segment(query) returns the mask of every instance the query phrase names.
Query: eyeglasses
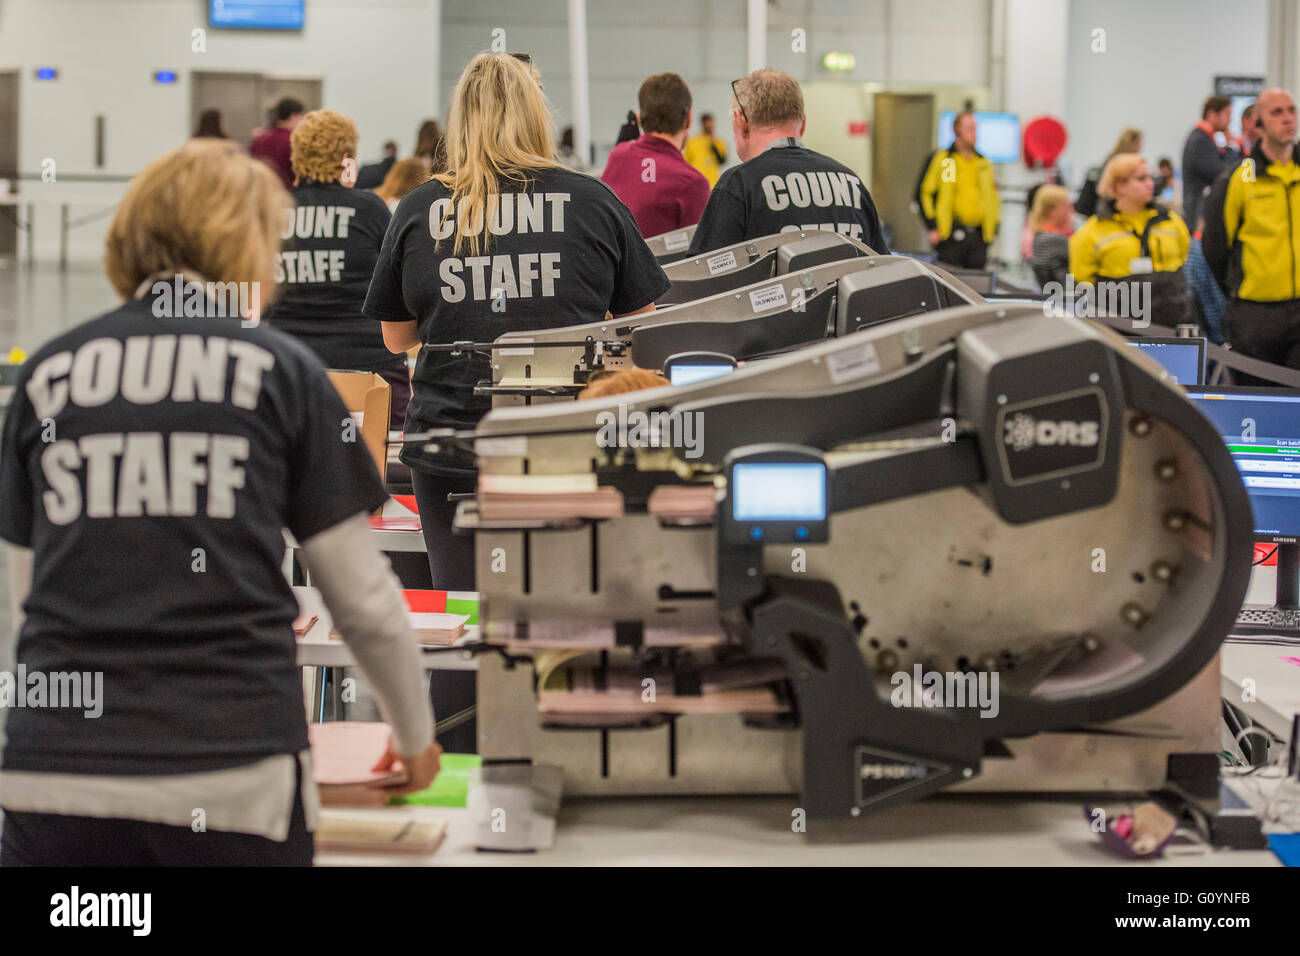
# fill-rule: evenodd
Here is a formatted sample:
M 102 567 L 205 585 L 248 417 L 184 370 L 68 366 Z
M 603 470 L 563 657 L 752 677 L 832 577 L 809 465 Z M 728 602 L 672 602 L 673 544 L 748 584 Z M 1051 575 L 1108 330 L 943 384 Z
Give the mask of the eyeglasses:
M 524 53 L 511 53 L 510 56 L 526 64 L 531 66 L 532 62 L 532 58 L 530 54 Z
M 738 108 L 739 108 L 746 123 L 749 122 L 747 115 L 743 106 L 740 101 L 736 86 L 740 79 L 731 81 L 731 89 Z

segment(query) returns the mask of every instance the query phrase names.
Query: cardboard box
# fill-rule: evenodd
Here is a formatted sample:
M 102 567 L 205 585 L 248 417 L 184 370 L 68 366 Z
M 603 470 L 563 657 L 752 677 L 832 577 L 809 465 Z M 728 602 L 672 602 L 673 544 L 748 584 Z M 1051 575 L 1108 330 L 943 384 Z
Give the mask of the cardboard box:
M 391 388 L 381 376 L 372 372 L 356 372 L 329 370 L 327 374 L 341 397 L 347 410 L 358 423 L 358 431 L 370 452 L 382 481 L 386 473 L 387 445 L 389 431 L 391 400 Z

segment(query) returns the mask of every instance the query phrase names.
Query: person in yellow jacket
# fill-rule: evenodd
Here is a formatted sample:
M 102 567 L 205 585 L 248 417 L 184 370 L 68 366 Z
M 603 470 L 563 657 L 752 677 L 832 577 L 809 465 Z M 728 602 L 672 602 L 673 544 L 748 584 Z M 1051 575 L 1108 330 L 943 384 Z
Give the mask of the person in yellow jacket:
M 1000 199 L 995 182 L 992 163 L 975 150 L 976 120 L 973 111 L 963 111 L 955 116 L 953 124 L 954 140 L 952 147 L 938 150 L 932 157 L 922 180 L 920 195 L 921 213 L 928 230 L 931 245 L 936 251 L 939 262 L 972 269 L 983 269 L 987 261 L 987 248 L 995 238 L 1000 219 Z
M 1188 255 L 1190 238 L 1186 225 L 1179 216 L 1153 200 L 1154 181 L 1146 161 L 1135 153 L 1123 153 L 1113 156 L 1104 167 L 1098 187 L 1098 211 L 1069 239 L 1070 271 L 1076 283 L 1095 284 L 1100 313 L 1133 319 L 1135 328 L 1143 328 L 1151 322 L 1172 327 L 1186 320 L 1188 286 L 1182 269 Z
M 1202 243 L 1206 260 L 1229 299 L 1223 318 L 1225 336 L 1235 352 L 1300 370 L 1300 149 L 1296 147 L 1297 107 L 1289 92 L 1274 88 L 1261 93 L 1255 104 L 1260 138 L 1240 165 L 1219 175 L 1204 206 L 1205 226 Z M 1241 382 L 1242 376 L 1234 371 L 1234 378 Z
M 721 167 L 727 157 L 726 144 L 714 135 L 714 119 L 712 114 L 706 113 L 701 116 L 701 133 L 687 141 L 683 153 L 685 160 L 708 179 L 710 188 L 716 184 L 721 174 Z

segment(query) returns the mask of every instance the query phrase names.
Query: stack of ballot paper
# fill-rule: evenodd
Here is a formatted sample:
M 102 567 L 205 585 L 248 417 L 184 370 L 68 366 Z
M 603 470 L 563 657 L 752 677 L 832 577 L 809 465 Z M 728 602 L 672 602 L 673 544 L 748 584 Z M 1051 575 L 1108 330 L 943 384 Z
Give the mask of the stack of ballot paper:
M 389 796 L 381 787 L 407 780 L 406 769 L 373 770 L 387 749 L 392 730 L 386 723 L 338 721 L 308 724 L 314 776 L 324 806 L 377 806 L 386 804 Z
M 771 685 L 786 678 L 786 664 L 777 658 L 706 664 L 694 671 L 693 687 L 679 689 L 677 677 L 670 668 L 639 665 L 575 666 L 568 663 L 581 655 L 582 651 L 548 651 L 536 656 L 539 710 L 543 713 L 585 713 L 618 714 L 659 712 L 676 713 L 780 713 L 789 709 Z
M 477 499 L 480 518 L 491 521 L 529 519 L 558 520 L 577 518 L 604 518 L 617 517 L 623 514 L 623 497 L 618 490 L 608 486 L 598 486 L 594 472 L 568 475 L 512 475 L 484 474 L 479 477 Z
M 650 493 L 647 503 L 648 512 L 663 519 L 709 521 L 714 518 L 716 509 L 715 490 L 712 485 L 660 485 Z
M 461 614 L 433 612 L 409 612 L 410 624 L 421 644 L 443 646 L 452 644 L 464 634 L 465 626 L 469 619 L 469 615 Z
M 358 819 L 324 812 L 319 818 L 316 839 L 317 851 L 325 852 L 428 854 L 436 851 L 446 835 L 446 823 L 442 821 L 417 821 L 403 816 L 384 819 Z

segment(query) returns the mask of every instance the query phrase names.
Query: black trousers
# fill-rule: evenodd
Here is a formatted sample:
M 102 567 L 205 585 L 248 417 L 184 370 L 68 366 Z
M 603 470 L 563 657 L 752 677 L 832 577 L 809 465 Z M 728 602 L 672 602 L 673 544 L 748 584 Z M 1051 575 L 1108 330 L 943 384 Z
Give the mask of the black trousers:
M 1235 298 L 1228 301 L 1223 318 L 1225 338 L 1235 351 L 1247 356 L 1294 369 L 1300 369 L 1300 299 L 1271 303 L 1256 302 Z M 1233 370 L 1233 382 L 1244 385 L 1277 385 Z
M 986 265 L 988 244 L 984 242 L 981 228 L 954 227 L 954 234 L 960 230 L 964 230 L 964 237 L 960 240 L 953 238 L 941 239 L 936 248 L 937 259 L 941 263 L 963 268 L 984 269 Z
M 412 391 L 409 370 L 405 363 L 401 365 L 382 368 L 377 372 L 391 387 L 390 429 L 399 431 L 404 428 L 406 412 L 412 396 Z
M 412 469 L 413 489 L 419 509 L 433 589 L 475 591 L 474 542 L 473 536 L 459 536 L 452 533 L 451 524 L 457 504 L 446 499 L 449 493 L 470 493 L 475 490 L 476 478 L 433 475 Z M 430 675 L 430 695 L 436 719 L 443 720 L 476 704 L 476 679 L 473 671 L 431 670 Z M 453 753 L 477 753 L 476 721 L 472 719 L 437 736 L 437 741 L 445 751 Z
M 283 843 L 252 834 L 213 831 L 195 832 L 189 827 L 122 819 L 110 819 L 54 814 L 6 811 L 0 843 L 0 866 L 170 867 L 207 866 L 311 867 L 314 853 L 314 836 L 307 830 L 299 777 L 288 837 Z

